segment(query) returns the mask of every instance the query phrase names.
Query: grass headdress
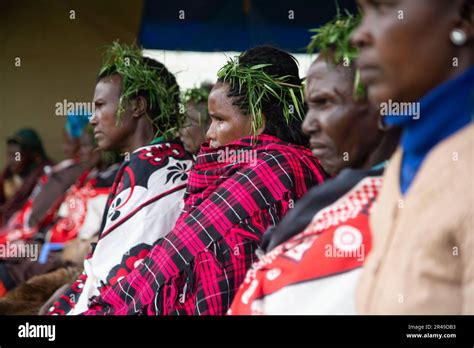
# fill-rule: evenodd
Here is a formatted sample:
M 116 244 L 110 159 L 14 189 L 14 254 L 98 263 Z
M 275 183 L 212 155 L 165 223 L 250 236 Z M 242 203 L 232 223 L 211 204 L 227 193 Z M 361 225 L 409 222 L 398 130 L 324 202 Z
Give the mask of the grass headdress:
M 342 64 L 349 67 L 358 55 L 358 50 L 351 42 L 351 35 L 360 22 L 362 16 L 359 11 L 356 16 L 346 11 L 343 16 L 338 8 L 336 16 L 333 20 L 316 29 L 309 30 L 316 34 L 311 37 L 311 41 L 307 47 L 308 53 L 312 53 L 317 50 L 321 54 L 325 54 L 329 52 L 333 53 L 334 61 L 335 64 Z M 365 89 L 360 80 L 360 71 L 356 68 L 354 82 L 354 96 L 357 98 L 363 98 L 365 95 Z
M 143 57 L 141 49 L 135 45 L 126 45 L 115 41 L 107 50 L 104 55 L 103 65 L 99 73 L 100 77 L 118 73 L 122 79 L 122 87 L 117 114 L 117 120 L 120 121 L 129 101 L 135 97 L 145 94 L 148 98 L 148 108 L 146 115 L 156 130 L 155 136 L 163 136 L 167 139 L 172 138 L 181 125 L 182 121 L 182 116 L 179 112 L 179 88 L 173 75 L 167 71 L 165 67 L 159 62 L 157 67 L 146 63 L 147 59 Z M 151 116 L 148 112 L 152 110 L 158 110 L 158 114 Z
M 254 135 L 263 124 L 263 117 L 262 102 L 275 98 L 282 107 L 284 119 L 288 125 L 294 119 L 302 120 L 304 117 L 304 98 L 302 86 L 287 82 L 293 76 L 273 76 L 264 71 L 264 68 L 273 64 L 257 64 L 251 66 L 239 63 L 239 58 L 243 55 L 228 59 L 227 63 L 218 71 L 218 78 L 224 82 L 233 86 L 237 86 L 240 94 L 244 89 L 246 93 L 245 98 L 248 107 L 248 111 L 252 118 L 252 131 Z
M 204 120 L 208 120 L 208 106 L 207 104 L 210 92 L 213 86 L 209 84 L 204 84 L 199 87 L 195 87 L 187 89 L 183 95 L 182 99 L 185 106 L 189 103 L 200 104 L 200 103 L 204 104 L 205 110 L 205 115 L 202 115 Z

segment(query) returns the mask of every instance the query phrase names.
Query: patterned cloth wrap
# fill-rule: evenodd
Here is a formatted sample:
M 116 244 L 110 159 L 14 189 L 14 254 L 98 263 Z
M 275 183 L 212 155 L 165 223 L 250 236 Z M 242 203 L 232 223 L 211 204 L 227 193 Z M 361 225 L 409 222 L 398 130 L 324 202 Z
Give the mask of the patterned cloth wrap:
M 162 140 L 135 150 L 131 155 L 129 160 L 124 162 L 120 168 L 113 184 L 102 220 L 99 240 L 91 253 L 84 262 L 84 272 L 71 287 L 54 305 L 50 310 L 51 314 L 75 314 L 87 310 L 89 298 L 99 295 L 107 288 L 115 284 L 134 269 L 148 253 L 153 243 L 167 234 L 173 227 L 181 211 L 183 197 L 188 179 L 188 174 L 193 162 L 192 156 L 186 152 L 179 140 L 166 142 Z
M 183 213 L 170 233 L 156 242 L 147 257 L 135 270 L 91 300 L 86 315 L 109 314 L 119 315 L 134 314 L 163 315 L 177 314 L 218 315 L 225 314 L 248 268 L 256 259 L 255 253 L 261 243 L 262 234 L 269 226 L 277 224 L 282 217 L 309 188 L 323 182 L 325 175 L 318 161 L 307 148 L 288 144 L 273 136 L 261 135 L 257 137 L 246 137 L 217 149 L 203 145 L 189 179 Z M 238 157 L 243 153 L 248 161 Z
M 325 186 L 332 185 L 334 189 L 325 187 L 324 196 L 334 199 L 333 203 L 315 212 L 312 220 L 305 229 L 274 248 L 262 257 L 249 271 L 236 296 L 228 313 L 234 315 L 309 315 L 328 315 L 355 314 L 355 287 L 363 264 L 371 248 L 372 243 L 369 222 L 369 215 L 382 184 L 381 174 L 374 176 L 367 176 L 356 182 L 350 190 L 341 196 L 337 197 L 340 181 L 328 181 Z M 315 199 L 325 200 L 321 195 L 321 190 L 313 193 L 313 202 L 306 200 L 306 205 L 311 206 Z

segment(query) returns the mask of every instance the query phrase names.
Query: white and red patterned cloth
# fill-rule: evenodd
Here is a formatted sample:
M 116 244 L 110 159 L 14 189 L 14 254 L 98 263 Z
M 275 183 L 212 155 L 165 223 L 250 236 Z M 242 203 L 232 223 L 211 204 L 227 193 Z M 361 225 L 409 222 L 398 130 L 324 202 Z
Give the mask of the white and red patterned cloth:
M 233 302 L 228 314 L 237 315 L 260 314 L 270 315 L 275 314 L 355 314 L 354 296 L 356 282 L 365 259 L 371 248 L 371 235 L 369 225 L 369 213 L 383 182 L 381 176 L 366 176 L 341 196 L 336 196 L 341 193 L 336 180 L 313 190 L 320 190 L 312 197 L 316 199 L 321 198 L 322 188 L 324 195 L 333 195 L 333 203 L 317 211 L 308 226 L 301 232 L 293 236 L 266 254 L 250 269 Z M 307 207 L 311 207 L 311 199 L 305 201 Z
M 129 161 L 124 163 L 119 170 L 111 191 L 103 218 L 99 240 L 91 254 L 84 262 L 84 273 L 61 299 L 54 306 L 50 314 L 75 314 L 84 312 L 88 307 L 89 298 L 100 294 L 104 287 L 112 285 L 132 271 L 148 253 L 151 245 L 171 231 L 183 207 L 182 201 L 193 160 L 192 156 L 186 152 L 179 141 L 160 141 L 133 151 Z
M 269 227 L 277 224 L 296 200 L 303 196 L 309 188 L 322 183 L 326 176 L 316 159 L 307 148 L 286 143 L 273 136 L 262 134 L 256 137 L 245 137 L 217 149 L 209 147 L 209 143 L 203 144 L 196 163 L 190 173 L 183 212 L 171 232 L 165 237 L 157 240 L 143 262 L 124 278 L 119 277 L 116 283 L 108 287 L 91 301 L 86 315 L 221 315 L 226 313 L 235 293 L 245 276 L 247 268 L 256 260 L 255 252 L 261 244 L 262 233 Z M 254 153 L 253 160 L 222 159 L 222 153 Z M 128 264 L 136 264 L 141 256 L 135 256 Z M 132 254 L 137 255 L 138 249 Z

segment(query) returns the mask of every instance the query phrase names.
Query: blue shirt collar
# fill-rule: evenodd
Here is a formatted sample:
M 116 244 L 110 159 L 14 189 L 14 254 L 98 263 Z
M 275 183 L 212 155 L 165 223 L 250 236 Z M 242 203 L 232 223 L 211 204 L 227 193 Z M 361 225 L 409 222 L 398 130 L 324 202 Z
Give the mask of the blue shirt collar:
M 419 101 L 420 105 L 420 116 L 417 120 L 412 117 L 406 116 L 389 116 L 385 117 L 385 124 L 399 126 L 403 128 L 401 142 L 404 152 L 413 152 L 421 154 L 426 153 L 438 143 L 449 136 L 462 128 L 469 123 L 474 115 L 474 67 L 472 67 L 462 74 L 440 85 L 434 89 Z
M 474 116 L 474 66 L 462 74 L 440 85 L 430 92 L 420 100 L 419 119 L 408 116 L 385 116 L 384 120 L 386 124 L 402 127 L 402 134 L 400 142 L 403 150 L 403 156 L 400 171 L 400 188 L 403 195 L 408 190 L 422 163 L 429 151 L 440 142 L 458 131 L 471 122 Z

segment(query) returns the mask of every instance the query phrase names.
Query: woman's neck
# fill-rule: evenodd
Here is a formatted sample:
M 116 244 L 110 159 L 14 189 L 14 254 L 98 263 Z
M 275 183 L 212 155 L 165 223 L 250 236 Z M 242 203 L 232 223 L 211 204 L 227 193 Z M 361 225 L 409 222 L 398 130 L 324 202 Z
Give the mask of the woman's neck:
M 397 127 L 394 127 L 387 130 L 383 136 L 382 139 L 376 148 L 369 156 L 362 167 L 362 169 L 369 169 L 389 159 L 398 147 L 399 142 L 401 133 L 401 129 Z
M 123 153 L 127 153 L 132 154 L 135 150 L 148 144 L 154 139 L 154 135 L 153 130 L 151 125 L 148 121 L 147 124 L 139 124 L 134 133 L 132 134 L 127 143 L 121 150 Z

